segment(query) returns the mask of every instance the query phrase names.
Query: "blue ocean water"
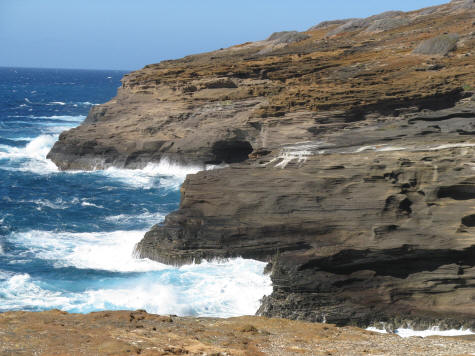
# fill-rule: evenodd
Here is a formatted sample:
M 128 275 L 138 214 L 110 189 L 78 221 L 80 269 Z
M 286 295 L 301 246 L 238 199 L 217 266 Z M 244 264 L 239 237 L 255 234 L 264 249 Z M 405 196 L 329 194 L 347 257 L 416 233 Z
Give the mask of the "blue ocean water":
M 149 312 L 207 316 L 230 316 L 254 313 L 263 295 L 271 292 L 270 279 L 263 274 L 264 263 L 240 259 L 236 259 L 223 263 L 206 263 L 175 268 L 145 259 L 137 259 L 132 256 L 134 246 L 153 224 L 161 222 L 165 215 L 179 206 L 179 185 L 192 168 L 178 167 L 164 162 L 137 170 L 110 169 L 103 171 L 60 172 L 46 156 L 61 131 L 77 126 L 86 116 L 92 105 L 105 102 L 114 96 L 124 73 L 119 71 L 102 71 L 0 68 L 0 311 L 15 310 L 42 310 L 56 308 L 72 312 L 87 312 L 108 309 L 145 309 Z

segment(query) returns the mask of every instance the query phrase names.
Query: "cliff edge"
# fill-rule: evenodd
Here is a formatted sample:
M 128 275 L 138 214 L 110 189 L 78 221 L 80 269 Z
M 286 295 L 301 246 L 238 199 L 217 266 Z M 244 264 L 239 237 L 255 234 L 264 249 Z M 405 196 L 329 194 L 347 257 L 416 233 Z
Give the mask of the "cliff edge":
M 273 294 L 265 298 L 258 312 L 262 315 L 365 326 L 381 321 L 394 328 L 401 325 L 475 328 L 475 134 L 474 0 L 455 0 L 447 4 L 406 13 L 394 11 L 366 18 L 324 22 L 302 33 L 294 31 L 275 33 L 266 40 L 151 65 L 125 76 L 115 99 L 93 108 L 81 126 L 62 133 L 48 156 L 62 169 L 99 169 L 111 166 L 137 168 L 165 159 L 184 164 L 224 164 L 228 167 L 189 175 L 182 187 L 180 209 L 168 215 L 163 224 L 154 226 L 137 246 L 137 255 L 174 265 L 207 259 L 241 256 L 267 261 L 274 287 Z

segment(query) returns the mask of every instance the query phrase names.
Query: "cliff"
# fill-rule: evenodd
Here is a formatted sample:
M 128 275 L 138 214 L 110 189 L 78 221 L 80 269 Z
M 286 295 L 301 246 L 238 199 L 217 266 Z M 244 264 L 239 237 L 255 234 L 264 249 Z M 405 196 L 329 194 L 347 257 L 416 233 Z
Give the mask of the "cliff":
M 83 124 L 62 134 L 48 156 L 62 169 L 97 169 L 111 166 L 137 168 L 164 158 L 184 164 L 225 164 L 229 166 L 188 176 L 182 187 L 180 209 L 167 216 L 163 224 L 154 226 L 137 247 L 137 255 L 174 265 L 207 259 L 240 256 L 267 261 L 275 291 L 265 298 L 259 311 L 260 315 L 365 326 L 383 320 L 393 327 L 410 323 L 419 327 L 437 324 L 448 327 L 475 327 L 475 160 L 475 96 L 474 26 L 475 4 L 473 0 L 454 0 L 448 4 L 412 12 L 389 12 L 367 18 L 325 22 L 303 32 L 277 32 L 265 40 L 151 65 L 125 76 L 115 99 L 93 108 Z

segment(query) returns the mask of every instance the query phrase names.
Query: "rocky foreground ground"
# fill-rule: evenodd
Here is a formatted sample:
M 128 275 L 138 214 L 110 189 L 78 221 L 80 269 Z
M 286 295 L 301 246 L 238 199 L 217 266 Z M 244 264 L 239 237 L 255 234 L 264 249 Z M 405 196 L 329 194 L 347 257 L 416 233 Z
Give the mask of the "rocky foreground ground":
M 475 355 L 475 336 L 454 337 L 402 338 L 393 334 L 380 334 L 353 327 L 337 327 L 333 325 L 257 317 L 243 317 L 226 319 L 196 318 L 152 315 L 142 311 L 126 311 L 100 312 L 88 314 L 70 314 L 56 310 L 36 313 L 26 312 L 11 312 L 0 314 L 0 355 L 191 355 L 226 356 L 237 355 L 274 355 L 278 356 L 293 355 L 413 355 Z

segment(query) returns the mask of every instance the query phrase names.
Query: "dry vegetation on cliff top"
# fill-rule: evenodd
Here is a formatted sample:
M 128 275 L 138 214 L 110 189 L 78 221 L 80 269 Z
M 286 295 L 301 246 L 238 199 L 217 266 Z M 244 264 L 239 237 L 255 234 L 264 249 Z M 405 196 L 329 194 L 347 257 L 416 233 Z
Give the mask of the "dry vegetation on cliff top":
M 257 117 L 280 116 L 288 112 L 303 110 L 317 111 L 338 109 L 349 110 L 393 109 L 398 106 L 427 101 L 433 102 L 475 85 L 475 66 L 473 56 L 475 40 L 473 9 L 468 2 L 455 1 L 448 5 L 408 13 L 390 12 L 358 21 L 352 20 L 341 23 L 330 23 L 312 28 L 306 32 L 307 36 L 299 38 L 293 42 L 282 44 L 270 37 L 267 41 L 245 44 L 214 52 L 191 56 L 178 60 L 161 62 L 131 74 L 124 80 L 124 86 L 133 88 L 139 92 L 152 92 L 157 85 L 167 84 L 190 99 L 200 99 L 199 90 L 190 83 L 213 78 L 229 78 L 253 81 L 252 86 L 240 85 L 238 90 L 228 90 L 214 100 L 231 100 L 262 96 L 268 97 L 268 104 L 254 113 Z
M 54 310 L 40 313 L 18 312 L 0 314 L 0 355 L 10 356 L 18 355 L 160 355 L 256 356 L 271 355 L 280 356 L 303 355 L 428 355 L 432 356 L 445 355 L 471 355 L 475 348 L 475 339 L 471 337 L 446 338 L 448 337 L 412 338 L 403 339 L 395 335 L 379 334 L 351 327 L 339 328 L 329 324 L 321 324 L 257 317 L 245 317 L 225 319 L 171 317 L 148 314 L 142 311 L 124 311 L 91 313 L 86 315 L 78 314 L 69 314 Z

